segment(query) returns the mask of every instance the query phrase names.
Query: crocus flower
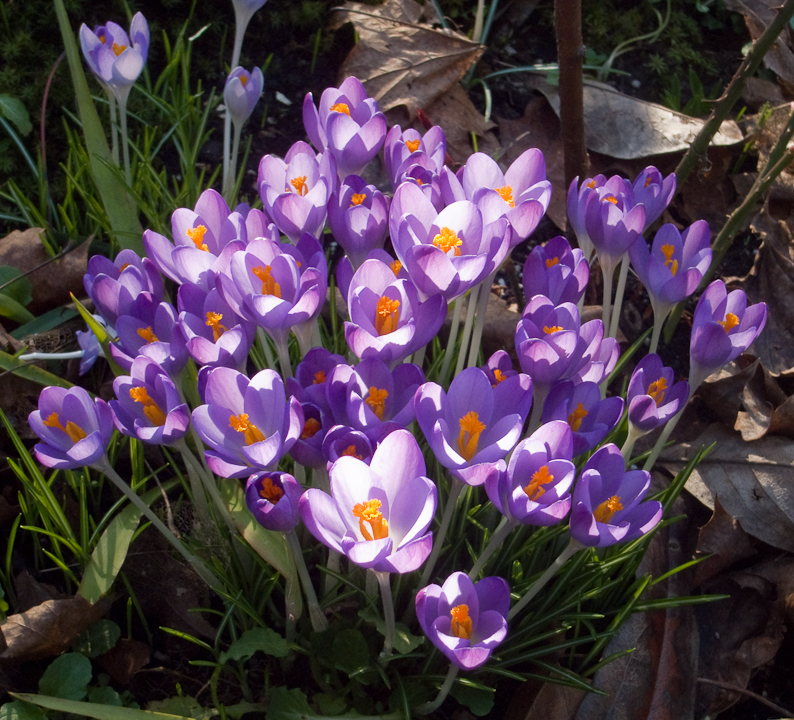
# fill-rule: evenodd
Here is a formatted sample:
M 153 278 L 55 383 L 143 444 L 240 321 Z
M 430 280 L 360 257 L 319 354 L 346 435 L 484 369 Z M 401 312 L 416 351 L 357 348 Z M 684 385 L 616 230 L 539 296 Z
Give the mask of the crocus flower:
M 717 280 L 710 284 L 701 296 L 694 314 L 690 344 L 690 387 L 693 392 L 706 377 L 747 350 L 762 331 L 767 319 L 767 306 L 763 302 L 747 307 L 747 297 L 741 289 L 728 293 L 723 281 Z
M 392 368 L 410 354 L 423 347 L 437 334 L 447 314 L 447 303 L 441 295 L 435 295 L 422 301 L 416 287 L 410 279 L 397 279 L 391 266 L 377 259 L 366 260 L 355 273 L 349 286 L 348 307 L 351 320 L 345 323 L 345 338 L 352 351 L 358 358 L 377 357 Z
M 155 361 L 145 356 L 138 356 L 132 363 L 130 376 L 120 376 L 115 379 L 113 385 L 117 399 L 110 401 L 116 427 L 125 435 L 137 438 L 147 443 L 171 445 L 186 436 L 190 421 L 190 410 L 180 396 L 179 392 L 171 379 Z
M 623 399 L 619 397 L 611 397 L 602 400 L 598 385 L 594 382 L 583 382 L 576 384 L 572 381 L 567 380 L 554 383 L 545 401 L 542 416 L 542 422 L 563 421 L 571 428 L 573 441 L 573 456 L 577 456 L 597 446 L 615 426 L 622 416 L 624 405 Z
M 34 448 L 37 459 L 44 466 L 57 469 L 68 469 L 98 465 L 104 456 L 114 430 L 112 411 L 106 402 L 98 398 L 92 399 L 88 392 L 79 386 L 67 389 L 51 386 L 43 389 L 39 397 L 38 409 L 30 413 L 28 420 L 31 427 L 41 440 Z
M 645 209 L 645 226 L 646 230 L 659 218 L 672 199 L 675 194 L 677 183 L 676 174 L 670 173 L 665 179 L 655 166 L 648 166 L 638 175 L 631 187 L 631 194 L 634 204 L 642 204 Z
M 376 248 L 383 248 L 388 227 L 389 199 L 373 186 L 367 184 L 360 176 L 352 175 L 346 177 L 339 190 L 332 195 L 328 205 L 328 221 L 335 238 L 343 249 L 355 269 L 361 265 L 370 251 Z
M 328 431 L 332 426 L 332 417 L 311 402 L 301 402 L 301 407 L 304 417 L 304 424 L 303 429 L 290 450 L 290 454 L 297 463 L 306 467 L 318 468 L 327 465 L 322 450 L 325 437 Z
M 638 239 L 645 228 L 645 208 L 641 205 L 633 205 L 628 195 L 611 192 L 606 185 L 604 188 L 597 188 L 588 196 L 585 208 L 585 225 L 587 233 L 595 249 L 605 275 L 614 271 L 621 258 Z
M 333 369 L 338 365 L 347 365 L 346 360 L 340 355 L 334 354 L 322 347 L 313 347 L 304 357 L 295 370 L 295 377 L 286 379 L 286 387 L 289 396 L 296 396 L 301 403 L 309 402 L 326 412 L 330 412 L 330 405 L 327 398 L 327 380 Z
M 79 372 L 81 376 L 88 372 L 100 356 L 104 357 L 104 351 L 98 339 L 90 328 L 86 331 L 76 331 L 75 335 L 83 354 L 80 361 Z M 94 319 L 101 325 L 106 327 L 107 325 L 103 318 L 98 315 L 93 315 Z
M 268 530 L 280 532 L 288 532 L 296 527 L 300 518 L 298 505 L 303 489 L 292 475 L 282 472 L 266 472 L 253 473 L 249 478 L 246 484 L 245 496 L 247 506 L 259 524 Z
M 598 175 L 583 181 L 580 188 L 578 175 L 570 184 L 567 197 L 567 217 L 576 235 L 579 246 L 589 264 L 595 249 L 588 233 L 585 220 L 585 212 L 590 196 L 602 189 L 613 195 L 626 194 L 628 188 L 625 180 L 619 176 L 614 176 L 608 179 L 603 175 Z
M 509 354 L 503 350 L 497 350 L 481 368 L 485 372 L 493 388 L 507 378 L 518 374 L 514 368 Z
M 623 457 L 616 445 L 607 444 L 595 452 L 585 465 L 577 482 L 573 494 L 573 507 L 570 520 L 570 532 L 572 537 L 585 546 L 603 547 L 636 539 L 652 530 L 660 522 L 663 512 L 662 504 L 657 501 L 642 502 L 650 483 L 650 473 L 640 470 L 626 472 Z
M 397 430 L 385 438 L 376 450 L 369 465 L 354 457 L 341 457 L 330 469 L 331 496 L 318 489 L 308 489 L 299 502 L 301 517 L 313 536 L 329 547 L 345 555 L 355 564 L 379 572 L 405 573 L 415 570 L 426 560 L 432 549 L 432 532 L 427 532 L 437 506 L 437 490 L 432 481 L 427 478 L 424 458 L 414 436 L 406 430 Z
M 664 366 L 660 357 L 655 354 L 649 354 L 639 362 L 630 380 L 627 393 L 628 415 L 629 422 L 644 434 L 662 425 L 684 408 L 689 396 L 689 385 L 686 381 L 674 382 L 674 372 L 672 368 Z
M 523 273 L 524 294 L 528 297 L 540 294 L 549 298 L 555 306 L 565 302 L 578 303 L 585 291 L 589 278 L 589 266 L 582 250 L 578 248 L 572 249 L 566 238 L 558 235 L 542 246 L 535 246 L 524 264 Z
M 585 365 L 576 372 L 569 376 L 574 383 L 591 382 L 599 385 L 613 371 L 620 356 L 620 346 L 616 338 L 603 338 L 598 348 L 594 351 Z
M 343 456 L 353 456 L 369 465 L 374 452 L 373 444 L 364 433 L 343 425 L 336 425 L 329 430 L 323 441 L 322 450 L 323 456 L 329 467 Z
M 513 524 L 526 524 L 540 526 L 549 526 L 560 522 L 568 513 L 571 503 L 570 489 L 575 477 L 575 467 L 571 461 L 573 449 L 571 429 L 566 422 L 552 421 L 546 423 L 517 445 L 511 456 L 507 471 L 492 475 L 485 481 L 485 488 L 489 498 L 496 508 Z
M 193 410 L 193 422 L 201 438 L 210 448 L 205 454 L 209 467 L 220 477 L 240 478 L 251 474 L 251 469 L 268 470 L 274 469 L 281 458 L 291 447 L 303 429 L 304 420 L 299 401 L 293 397 L 288 402 L 279 373 L 269 369 L 262 370 L 251 379 L 235 370 L 219 367 L 208 371 L 204 393 L 205 404 Z
M 311 92 L 306 95 L 303 106 L 303 120 L 306 131 L 313 145 L 320 151 L 329 151 L 335 158 L 340 178 L 353 174 L 361 174 L 362 170 L 379 151 L 385 140 L 387 127 L 385 117 L 379 109 L 376 101 L 368 96 L 361 82 L 356 77 L 347 77 L 339 87 L 326 89 L 321 96 L 319 110 L 315 106 Z
M 507 633 L 507 617 L 510 606 L 510 592 L 508 584 L 503 578 L 492 576 L 486 577 L 474 584 L 465 573 L 457 572 L 449 576 L 442 586 L 432 584 L 420 590 L 416 598 L 417 617 L 424 632 L 435 646 L 457 667 L 464 670 L 472 670 L 484 664 L 494 650 L 504 639 Z
M 496 462 L 504 458 L 518 440 L 532 401 L 532 382 L 527 375 L 521 374 L 510 377 L 493 387 L 487 375 L 479 368 L 467 368 L 454 378 L 447 393 L 437 383 L 427 382 L 417 391 L 415 403 L 417 420 L 439 462 L 450 470 L 457 478 L 470 485 L 482 484 Z
M 129 36 L 120 26 L 113 22 L 109 22 L 104 26 L 98 26 L 92 31 L 83 23 L 80 29 L 80 39 L 82 51 L 90 69 L 103 85 L 109 88 L 121 103 L 125 102 L 131 88 L 139 76 L 146 62 L 150 40 L 148 25 L 143 15 L 139 12 L 133 16 Z
M 395 189 L 399 185 L 401 176 L 410 168 L 416 165 L 422 166 L 436 175 L 441 172 L 444 165 L 446 154 L 446 139 L 443 130 L 440 126 L 433 126 L 423 136 L 416 130 L 408 127 L 404 132 L 398 124 L 391 128 L 386 136 L 384 147 L 384 161 L 385 169 Z
M 236 67 L 227 78 L 223 94 L 225 106 L 236 125 L 242 126 L 251 114 L 262 93 L 264 80 L 262 72 L 257 66 L 252 73 L 241 67 Z

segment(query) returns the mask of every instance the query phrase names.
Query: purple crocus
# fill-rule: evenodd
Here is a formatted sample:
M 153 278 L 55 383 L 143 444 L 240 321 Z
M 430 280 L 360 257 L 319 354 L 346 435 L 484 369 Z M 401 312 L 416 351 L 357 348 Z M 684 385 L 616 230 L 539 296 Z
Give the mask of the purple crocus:
M 675 173 L 670 173 L 665 179 L 657 168 L 653 166 L 648 166 L 638 175 L 631 187 L 631 195 L 634 204 L 642 204 L 645 209 L 645 226 L 646 230 L 659 218 L 674 196 L 677 185 L 677 179 Z
M 301 402 L 301 406 L 304 417 L 304 424 L 303 429 L 290 450 L 290 454 L 297 463 L 306 467 L 316 468 L 325 467 L 326 461 L 322 452 L 323 443 L 326 435 L 332 424 L 332 417 L 311 402 Z
M 427 382 L 417 391 L 415 402 L 417 420 L 439 462 L 450 470 L 454 476 L 469 485 L 481 485 L 497 461 L 503 459 L 518 440 L 532 400 L 532 382 L 527 375 L 521 374 L 510 377 L 493 387 L 487 375 L 479 368 L 467 368 L 454 378 L 447 393 L 437 383 Z
M 507 378 L 517 375 L 517 371 L 513 368 L 513 364 L 509 354 L 503 350 L 496 350 L 481 369 L 485 372 L 493 388 Z
M 589 278 L 589 266 L 582 250 L 578 248 L 572 249 L 566 238 L 558 235 L 542 246 L 535 246 L 524 264 L 523 273 L 523 284 L 525 295 L 529 297 L 540 294 L 549 298 L 555 306 L 567 302 L 577 304 L 584 294 Z
M 343 456 L 353 456 L 369 465 L 374 452 L 373 444 L 364 433 L 343 425 L 336 425 L 329 430 L 323 441 L 322 450 L 323 456 L 329 467 Z
M 485 488 L 489 498 L 494 505 L 511 523 L 548 526 L 558 523 L 567 515 L 571 505 L 570 490 L 575 477 L 575 467 L 571 461 L 573 450 L 572 434 L 567 422 L 552 421 L 546 423 L 517 445 L 511 456 L 506 472 L 491 475 L 485 482 Z
M 567 197 L 567 214 L 569 222 L 576 235 L 579 246 L 582 250 L 586 260 L 590 263 L 595 249 L 588 233 L 585 220 L 586 209 L 590 196 L 602 190 L 613 195 L 626 194 L 628 188 L 625 180 L 619 176 L 614 176 L 608 179 L 603 175 L 598 175 L 592 178 L 585 179 L 580 186 L 578 175 L 570 184 Z
M 596 447 L 616 425 L 622 416 L 624 405 L 623 399 L 619 397 L 611 397 L 602 400 L 598 385 L 593 382 L 584 382 L 576 384 L 569 380 L 554 383 L 545 401 L 542 416 L 542 422 L 563 421 L 571 428 L 573 440 L 573 457 L 577 456 Z
M 305 128 L 313 145 L 322 152 L 329 151 L 335 158 L 340 178 L 353 174 L 361 174 L 362 170 L 379 151 L 386 137 L 386 120 L 374 99 L 368 97 L 365 88 L 356 77 L 347 77 L 339 87 L 326 89 L 321 96 L 319 110 L 315 107 L 312 93 L 306 95 L 303 106 L 303 119 Z
M 572 537 L 584 546 L 603 547 L 636 539 L 652 530 L 662 518 L 663 510 L 661 503 L 654 501 L 642 502 L 650 483 L 650 474 L 644 470 L 626 471 L 623 456 L 616 445 L 607 444 L 595 452 L 584 466 L 573 493 L 573 507 L 570 520 L 570 532 Z
M 309 351 L 295 369 L 295 377 L 286 379 L 286 386 L 289 396 L 296 396 L 301 403 L 309 402 L 326 412 L 330 412 L 331 408 L 327 398 L 327 382 L 328 377 L 337 365 L 347 365 L 346 360 L 340 355 L 334 354 L 322 347 L 315 347 Z
M 294 397 L 287 401 L 282 379 L 275 371 L 268 369 L 262 370 L 251 379 L 233 369 L 221 367 L 208 370 L 204 392 L 204 404 L 193 410 L 193 422 L 201 438 L 210 448 L 205 454 L 209 467 L 220 477 L 241 478 L 251 474 L 251 469 L 267 470 L 274 469 L 280 459 L 291 447 L 304 428 L 304 419 L 300 404 Z
M 261 70 L 257 67 L 251 72 L 237 66 L 229 75 L 226 82 L 223 95 L 226 108 L 236 125 L 242 126 L 250 116 L 263 91 L 264 78 Z
M 155 361 L 145 356 L 138 356 L 132 363 L 130 376 L 119 376 L 114 381 L 113 386 L 117 399 L 110 401 L 116 427 L 125 435 L 136 438 L 146 443 L 171 445 L 180 440 L 186 435 L 190 421 L 190 410 L 180 396 L 179 392 L 171 379 Z
M 660 357 L 655 354 L 649 354 L 640 361 L 631 377 L 627 392 L 628 416 L 629 422 L 643 434 L 647 433 L 662 425 L 684 408 L 689 396 L 689 385 L 686 381 L 674 382 L 674 372 L 672 368 L 664 366 Z
M 300 518 L 298 506 L 303 490 L 294 477 L 288 473 L 267 471 L 252 474 L 247 481 L 245 492 L 246 504 L 258 523 L 268 530 L 279 532 L 288 532 L 296 527 Z
M 432 549 L 432 532 L 427 532 L 437 506 L 437 490 L 432 481 L 425 476 L 426 468 L 422 453 L 413 435 L 406 430 L 397 430 L 386 437 L 376 450 L 369 465 L 354 457 L 341 457 L 330 469 L 331 496 L 318 489 L 308 489 L 299 502 L 302 519 L 313 536 L 329 547 L 345 555 L 355 564 L 378 572 L 401 573 L 414 571 L 426 560 Z
M 87 466 L 98 466 L 103 458 L 114 431 L 112 411 L 106 402 L 98 398 L 92 399 L 88 392 L 79 386 L 68 389 L 52 386 L 43 389 L 39 397 L 38 409 L 30 413 L 28 420 L 31 427 L 41 440 L 34 448 L 37 459 L 44 466 L 57 469 L 71 469 Z
M 763 301 L 747 308 L 747 298 L 743 290 L 735 290 L 728 293 L 723 281 L 715 279 L 702 294 L 694 313 L 690 344 L 690 386 L 692 393 L 706 377 L 747 350 L 764 328 L 767 317 L 767 306 Z
M 80 361 L 79 370 L 79 375 L 81 376 L 88 372 L 100 356 L 104 357 L 104 351 L 97 337 L 90 328 L 86 331 L 76 331 L 75 335 L 83 354 Z M 101 326 L 107 327 L 105 320 L 99 315 L 94 314 L 93 317 Z
M 507 582 L 501 577 L 485 577 L 475 584 L 465 573 L 457 572 L 449 576 L 442 586 L 432 584 L 420 590 L 416 597 L 417 618 L 424 632 L 434 645 L 457 667 L 464 670 L 472 670 L 484 664 L 494 650 L 504 639 L 507 633 L 507 617 L 510 606 L 510 591 Z
M 419 166 L 436 175 L 441 172 L 444 165 L 446 154 L 446 139 L 443 130 L 440 126 L 433 126 L 423 136 L 416 130 L 410 127 L 403 131 L 399 125 L 395 125 L 389 131 L 386 137 L 384 147 L 384 161 L 385 169 L 395 189 L 400 183 L 401 177 L 412 167 Z
M 355 273 L 349 286 L 348 305 L 351 321 L 345 323 L 345 338 L 352 352 L 359 358 L 377 357 L 392 368 L 410 354 L 423 347 L 437 334 L 447 314 L 447 303 L 441 295 L 435 295 L 422 301 L 415 285 L 408 279 L 398 279 L 390 265 L 376 259 L 366 261 Z
M 587 233 L 596 251 L 605 275 L 613 271 L 623 256 L 641 235 L 645 226 L 645 208 L 641 205 L 633 205 L 628 195 L 613 192 L 607 187 L 597 188 L 587 197 L 584 219 Z

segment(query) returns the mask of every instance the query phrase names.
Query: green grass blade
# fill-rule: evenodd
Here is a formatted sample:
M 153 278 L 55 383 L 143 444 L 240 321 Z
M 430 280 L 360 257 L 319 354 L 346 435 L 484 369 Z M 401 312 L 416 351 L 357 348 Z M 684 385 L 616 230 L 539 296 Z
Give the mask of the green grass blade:
M 132 708 L 122 707 L 64 699 L 37 694 L 23 693 L 9 693 L 16 699 L 31 703 L 47 709 L 79 716 L 84 716 L 101 720 L 192 720 L 185 716 L 162 713 Z
M 45 386 L 52 385 L 62 387 L 68 389 L 74 386 L 73 384 L 45 370 L 34 365 L 27 365 L 19 360 L 15 357 L 4 352 L 0 351 L 0 370 L 10 372 L 14 374 Z
M 6 317 L 19 324 L 25 324 L 35 320 L 35 316 L 22 305 L 11 297 L 0 292 L 0 316 Z

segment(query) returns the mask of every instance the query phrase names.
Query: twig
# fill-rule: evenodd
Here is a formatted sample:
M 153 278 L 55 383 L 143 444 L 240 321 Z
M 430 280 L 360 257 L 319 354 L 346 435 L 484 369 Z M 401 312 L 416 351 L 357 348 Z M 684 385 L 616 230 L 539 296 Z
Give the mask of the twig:
M 776 704 L 760 695 L 742 687 L 721 681 L 698 677 L 696 682 L 712 685 L 741 694 L 745 695 L 763 704 L 778 713 L 782 713 L 782 720 L 794 720 L 794 715 L 790 711 Z

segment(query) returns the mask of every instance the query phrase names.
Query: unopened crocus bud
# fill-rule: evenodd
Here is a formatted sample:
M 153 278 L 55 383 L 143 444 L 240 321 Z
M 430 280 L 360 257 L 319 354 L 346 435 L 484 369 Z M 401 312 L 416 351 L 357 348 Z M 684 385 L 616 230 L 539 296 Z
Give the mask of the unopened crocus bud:
M 293 476 L 283 472 L 258 472 L 250 476 L 246 484 L 245 496 L 247 506 L 259 524 L 270 531 L 287 532 L 296 528 L 300 518 L 298 507 L 299 499 L 304 491 Z
M 237 67 L 230 74 L 226 82 L 224 90 L 224 103 L 235 124 L 242 125 L 250 116 L 263 91 L 263 74 L 258 67 L 250 72 L 241 67 Z

